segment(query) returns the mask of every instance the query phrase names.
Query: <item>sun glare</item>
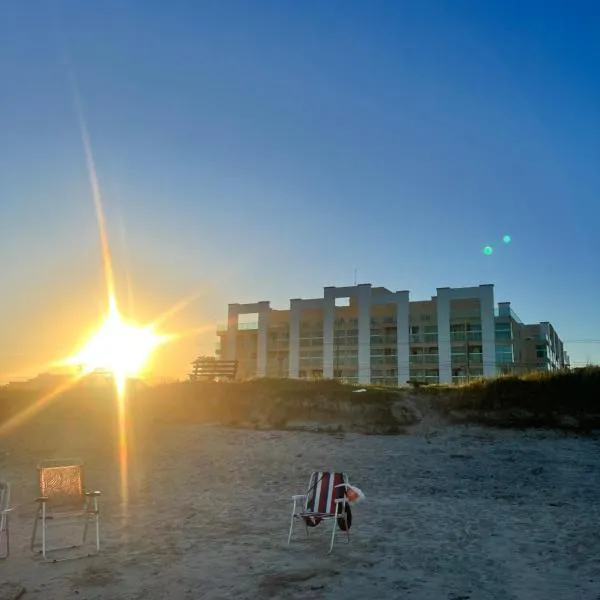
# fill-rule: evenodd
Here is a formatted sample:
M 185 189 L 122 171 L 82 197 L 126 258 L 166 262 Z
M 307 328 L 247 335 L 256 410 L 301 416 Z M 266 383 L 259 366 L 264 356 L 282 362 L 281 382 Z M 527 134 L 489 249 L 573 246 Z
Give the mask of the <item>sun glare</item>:
M 98 370 L 106 370 L 113 374 L 118 387 L 122 388 L 127 378 L 140 375 L 155 349 L 167 339 L 156 333 L 151 325 L 142 327 L 125 321 L 119 311 L 116 302 L 112 301 L 110 305 L 108 314 L 99 329 L 83 347 L 66 361 L 69 365 L 81 366 L 84 372 L 89 373 Z

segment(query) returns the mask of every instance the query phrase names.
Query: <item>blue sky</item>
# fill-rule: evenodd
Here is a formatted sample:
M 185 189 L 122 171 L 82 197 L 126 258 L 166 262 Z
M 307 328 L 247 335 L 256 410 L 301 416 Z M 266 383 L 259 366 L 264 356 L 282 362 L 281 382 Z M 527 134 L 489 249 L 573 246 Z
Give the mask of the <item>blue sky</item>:
M 573 362 L 600 361 L 598 229 L 600 222 L 600 4 L 592 1 L 439 1 L 144 0 L 90 2 L 23 0 L 0 9 L 0 70 L 3 82 L 0 124 L 0 265 L 4 283 L 1 314 L 0 373 L 68 350 L 81 328 L 92 326 L 103 301 L 96 225 L 65 56 L 67 47 L 78 79 L 100 179 L 124 305 L 143 320 L 199 287 L 204 295 L 165 327 L 211 326 L 225 318 L 227 302 L 270 299 L 275 307 L 285 308 L 290 297 L 319 297 L 323 286 L 352 284 L 356 267 L 359 281 L 410 291 L 413 299 L 429 299 L 437 287 L 495 283 L 497 301 L 509 300 L 524 321 L 551 321 L 568 345 Z M 189 340 L 186 352 L 213 347 L 214 336 L 210 333 Z M 491 257 L 481 253 L 486 243 L 495 246 Z M 500 242 L 505 233 L 513 237 L 510 246 Z

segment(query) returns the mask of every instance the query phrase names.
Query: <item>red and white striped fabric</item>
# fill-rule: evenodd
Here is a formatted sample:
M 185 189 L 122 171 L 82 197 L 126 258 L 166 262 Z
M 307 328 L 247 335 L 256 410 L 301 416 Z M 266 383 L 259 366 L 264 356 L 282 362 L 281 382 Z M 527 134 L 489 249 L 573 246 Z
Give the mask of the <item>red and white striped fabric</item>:
M 336 511 L 336 499 L 342 499 L 345 495 L 345 488 L 342 484 L 347 484 L 347 476 L 343 473 L 319 472 L 314 472 L 311 476 L 307 497 L 306 506 L 302 516 L 304 517 L 308 524 L 316 524 L 324 517 L 331 517 L 335 515 Z

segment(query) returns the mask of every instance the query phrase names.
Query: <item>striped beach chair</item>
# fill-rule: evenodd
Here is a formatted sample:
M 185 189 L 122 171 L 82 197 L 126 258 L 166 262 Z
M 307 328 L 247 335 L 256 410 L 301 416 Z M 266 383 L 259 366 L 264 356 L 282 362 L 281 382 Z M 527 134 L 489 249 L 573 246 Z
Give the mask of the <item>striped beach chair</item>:
M 309 529 L 329 520 L 333 522 L 329 552 L 330 554 L 334 545 L 337 528 L 346 532 L 348 543 L 350 538 L 350 529 L 352 522 L 352 514 L 346 498 L 346 488 L 349 479 L 345 473 L 325 472 L 312 472 L 306 494 L 292 496 L 293 507 L 288 539 L 288 545 L 292 538 L 295 521 L 302 520 L 308 536 Z

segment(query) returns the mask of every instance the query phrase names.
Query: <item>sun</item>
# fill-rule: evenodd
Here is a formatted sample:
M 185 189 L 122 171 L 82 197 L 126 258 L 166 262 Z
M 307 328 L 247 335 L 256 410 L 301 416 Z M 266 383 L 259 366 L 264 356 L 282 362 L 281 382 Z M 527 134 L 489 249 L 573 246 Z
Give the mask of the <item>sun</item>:
M 166 341 L 168 337 L 155 333 L 153 325 L 141 326 L 125 321 L 119 311 L 115 301 L 111 301 L 109 305 L 109 311 L 100 327 L 83 347 L 65 361 L 66 365 L 76 365 L 82 367 L 84 373 L 90 373 L 97 370 L 107 370 L 114 376 L 118 389 L 122 389 L 127 379 L 139 375 L 143 370 L 155 349 Z

